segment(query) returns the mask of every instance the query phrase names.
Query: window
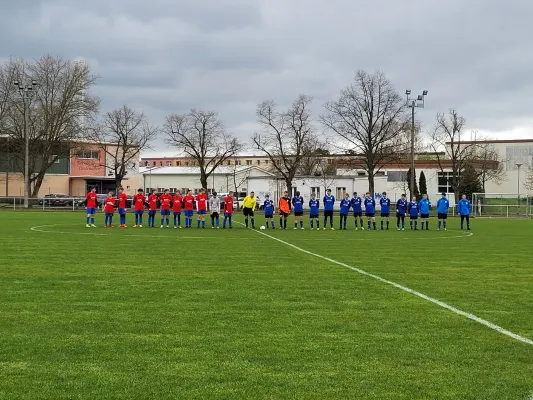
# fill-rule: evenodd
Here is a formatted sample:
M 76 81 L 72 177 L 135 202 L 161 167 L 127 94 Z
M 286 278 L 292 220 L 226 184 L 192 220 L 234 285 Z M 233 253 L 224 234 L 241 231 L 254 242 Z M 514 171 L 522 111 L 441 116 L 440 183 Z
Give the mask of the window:
M 148 167 L 149 163 L 150 162 L 146 161 L 144 163 L 145 167 Z
M 181 161 L 176 161 L 176 166 L 181 166 Z
M 163 166 L 163 162 L 161 160 L 160 162 L 160 166 L 162 167 Z
M 231 160 L 227 160 L 226 164 L 229 166 L 230 164 L 231 166 Z
M 252 165 L 252 160 L 246 160 L 246 165 Z
M 320 198 L 320 187 L 311 187 L 311 195 L 315 194 L 316 198 Z
M 156 162 L 154 161 L 153 160 L 152 166 L 155 167 L 156 166 Z
M 344 187 L 337 187 L 336 190 L 336 198 L 339 199 L 343 198 L 346 193 L 346 188 Z
M 101 153 L 97 150 L 82 150 L 78 152 L 77 157 L 79 159 L 93 159 L 98 160 L 99 158 L 99 153 Z
M 407 172 L 405 171 L 388 171 L 387 174 L 387 181 L 390 182 L 406 182 L 407 180 Z
M 55 164 L 59 164 L 60 162 L 60 160 L 57 155 L 53 155 L 51 156 L 50 157 L 50 162 L 53 162 Z
M 264 162 L 267 166 L 269 164 L 269 160 L 265 160 Z
M 453 173 L 451 172 L 439 172 L 437 173 L 438 181 L 438 192 L 440 193 L 444 192 L 445 193 L 453 193 L 453 189 L 451 181 L 453 177 Z
M 240 166 L 241 164 L 241 160 L 235 160 L 235 164 L 236 166 Z
M 172 162 L 171 161 L 167 161 L 166 164 L 167 167 L 171 167 L 172 166 Z
M 259 160 L 257 160 L 257 165 L 260 165 L 261 163 L 261 161 Z
M 361 171 L 357 173 L 357 175 L 362 177 L 366 176 L 366 174 L 363 170 L 361 173 Z

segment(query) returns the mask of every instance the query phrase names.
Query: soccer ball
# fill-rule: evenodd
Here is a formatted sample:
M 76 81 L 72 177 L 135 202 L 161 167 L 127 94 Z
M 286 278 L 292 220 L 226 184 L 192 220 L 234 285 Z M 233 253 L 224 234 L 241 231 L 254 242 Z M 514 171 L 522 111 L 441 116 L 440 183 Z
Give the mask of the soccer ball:
M 265 226 L 260 226 L 260 230 L 265 230 L 266 229 Z

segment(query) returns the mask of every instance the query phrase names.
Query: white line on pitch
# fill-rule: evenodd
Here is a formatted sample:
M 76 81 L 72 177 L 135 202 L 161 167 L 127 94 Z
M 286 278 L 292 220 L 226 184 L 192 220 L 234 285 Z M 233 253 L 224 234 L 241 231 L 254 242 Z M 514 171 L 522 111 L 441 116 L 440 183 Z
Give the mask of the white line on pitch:
M 521 336 L 505 329 L 484 319 L 480 318 L 475 315 L 461 310 L 448 304 L 419 292 L 397 283 L 383 278 L 379 276 L 330 258 L 309 251 L 290 243 L 260 231 L 254 231 L 257 233 L 279 242 L 287 246 L 309 255 L 319 258 L 354 271 L 360 274 L 377 280 L 419 297 L 425 300 L 435 304 L 454 313 L 465 317 L 518 341 L 531 345 L 533 345 L 533 340 Z M 238 224 L 245 225 L 237 221 Z

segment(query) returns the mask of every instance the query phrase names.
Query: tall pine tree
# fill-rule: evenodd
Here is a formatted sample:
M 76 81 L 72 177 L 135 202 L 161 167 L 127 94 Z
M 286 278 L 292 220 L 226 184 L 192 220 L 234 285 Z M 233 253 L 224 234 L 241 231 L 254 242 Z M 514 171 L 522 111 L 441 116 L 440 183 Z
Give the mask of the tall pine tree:
M 413 195 L 419 198 L 420 194 L 417 183 L 416 176 L 416 169 L 414 172 L 415 175 L 414 184 L 415 185 L 414 190 L 412 190 L 411 185 L 411 168 L 408 169 L 406 176 L 407 182 L 409 191 L 413 193 Z
M 483 186 L 479 178 L 479 175 L 472 164 L 468 162 L 462 172 L 459 189 L 459 195 L 466 194 L 467 198 L 471 199 L 473 193 L 483 193 Z
M 423 194 L 427 194 L 427 184 L 425 175 L 423 171 L 420 172 L 419 183 L 420 193 Z

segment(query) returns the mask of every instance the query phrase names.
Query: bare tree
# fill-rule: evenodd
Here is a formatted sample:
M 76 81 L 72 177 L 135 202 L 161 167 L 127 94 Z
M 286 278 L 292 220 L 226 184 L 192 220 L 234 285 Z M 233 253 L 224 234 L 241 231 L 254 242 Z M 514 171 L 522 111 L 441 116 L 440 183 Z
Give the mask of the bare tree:
M 529 168 L 526 175 L 526 179 L 524 185 L 528 190 L 533 191 L 533 163 L 532 163 Z
M 330 159 L 330 152 L 327 148 L 327 144 L 321 141 L 317 138 L 313 138 L 302 148 L 302 158 L 297 173 L 299 175 L 310 176 L 320 174 L 321 170 L 321 164 L 328 159 Z
M 430 133 L 430 145 L 436 156 L 439 164 L 439 167 L 443 173 L 446 166 L 450 165 L 451 171 L 450 183 L 455 193 L 455 200 L 459 201 L 459 195 L 458 190 L 461 186 L 461 173 L 471 161 L 475 153 L 475 147 L 471 141 L 465 140 L 465 134 L 464 129 L 466 122 L 465 118 L 459 115 L 455 109 L 450 109 L 448 114 L 438 113 L 436 117 L 436 124 L 434 128 Z M 440 153 L 444 152 L 444 157 Z
M 337 175 L 336 162 L 332 161 L 330 162 L 324 161 L 326 162 L 321 162 L 317 165 L 316 174 L 316 178 L 324 189 L 324 193 L 326 193 L 327 189 L 336 183 L 337 179 Z
M 227 132 L 217 112 L 193 109 L 185 114 L 175 114 L 167 116 L 165 125 L 166 139 L 167 144 L 175 147 L 195 160 L 200 169 L 200 181 L 203 188 L 207 190 L 208 180 L 209 176 L 221 165 L 240 151 L 241 145 L 234 137 Z
M 131 172 L 138 168 L 139 156 L 142 151 L 149 149 L 152 141 L 156 138 L 159 133 L 159 128 L 151 126 L 148 122 L 146 117 L 142 112 L 138 112 L 123 104 L 121 108 L 107 112 L 103 117 L 102 121 L 98 122 L 93 128 L 89 129 L 89 137 L 91 141 L 101 149 L 102 149 L 105 155 L 105 159 L 100 161 L 100 165 L 105 166 L 114 176 L 117 191 L 122 184 L 122 180 Z
M 321 123 L 329 130 L 333 132 L 340 141 L 339 145 L 349 149 L 362 159 L 362 168 L 368 173 L 369 192 L 374 193 L 374 175 L 383 168 L 385 164 L 396 159 L 399 153 L 405 152 L 403 148 L 408 141 L 404 138 L 406 130 L 406 102 L 396 91 L 392 84 L 381 71 L 376 71 L 372 74 L 359 70 L 354 78 L 354 82 L 341 92 L 338 100 L 330 102 L 325 104 L 326 113 L 320 119 Z
M 253 142 L 257 148 L 265 154 L 271 161 L 273 170 L 283 178 L 288 192 L 292 193 L 292 182 L 301 167 L 306 149 L 310 148 L 315 138 L 313 130 L 309 108 L 312 98 L 302 94 L 292 104 L 288 111 L 284 112 L 277 111 L 274 101 L 264 101 L 258 105 L 257 112 L 258 121 L 262 127 L 261 133 L 256 133 L 253 138 Z
M 485 143 L 482 141 L 476 142 L 475 151 L 475 161 L 474 165 L 477 172 L 484 192 L 485 192 L 485 186 L 487 182 L 493 182 L 498 185 L 506 180 L 506 174 L 504 168 L 504 160 L 502 160 L 499 154 L 492 145 Z
M 37 195 L 47 171 L 60 159 L 68 159 L 85 137 L 84 123 L 94 117 L 98 111 L 99 100 L 89 92 L 97 79 L 86 63 L 79 63 L 48 55 L 34 61 L 12 60 L 1 66 L 0 95 L 3 103 L 0 107 L 0 131 L 9 137 L 14 165 L 20 172 L 24 171 L 25 116 L 27 119 L 27 130 L 29 145 L 29 186 L 33 186 L 32 197 Z M 22 99 L 13 83 L 14 79 L 22 83 L 35 81 L 37 85 L 32 92 L 33 96 Z

